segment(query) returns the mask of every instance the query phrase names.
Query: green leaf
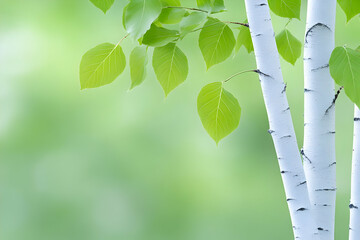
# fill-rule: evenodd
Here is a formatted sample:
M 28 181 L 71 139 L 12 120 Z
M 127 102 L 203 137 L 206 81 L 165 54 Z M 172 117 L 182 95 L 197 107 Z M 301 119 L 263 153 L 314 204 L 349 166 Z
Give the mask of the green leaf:
M 207 85 L 201 90 L 198 97 L 197 102 L 198 113 L 204 127 L 210 136 L 214 139 L 217 144 L 220 140 L 228 135 L 232 132 L 238 127 L 240 120 L 241 113 L 241 109 L 237 99 L 230 93 L 223 88 L 223 82 L 216 82 Z
M 353 102 L 360 108 L 360 52 L 346 47 L 336 47 L 332 53 L 329 63 L 330 71 L 331 75 L 335 81 L 338 85 L 343 86 L 346 94 L 350 99 Z
M 351 20 L 352 18 L 360 13 L 360 1 L 356 0 L 338 0 L 338 2 L 341 7 L 345 13 L 347 17 L 347 22 Z
M 209 18 L 200 33 L 199 40 L 199 45 L 203 56 L 207 65 L 208 70 L 212 66 L 216 64 L 220 63 L 226 60 L 231 54 L 234 48 L 235 44 L 235 39 L 232 31 L 226 24 L 222 22 L 217 19 Z
M 224 0 L 197 0 L 197 5 L 199 8 L 209 12 L 215 13 L 220 12 L 225 10 Z
M 180 22 L 187 12 L 185 9 L 179 8 L 164 8 L 161 13 L 158 19 L 161 23 L 166 24 L 176 24 Z
M 158 47 L 154 49 L 153 58 L 153 67 L 158 80 L 162 87 L 166 96 L 175 88 L 186 80 L 188 73 L 188 62 L 186 57 L 184 53 L 173 43 L 169 43 L 168 45 L 162 47 Z
M 295 64 L 297 60 L 301 55 L 302 43 L 295 37 L 286 29 L 276 36 L 276 41 L 279 53 L 285 60 L 293 65 Z
M 281 17 L 288 18 L 296 18 L 300 20 L 301 2 L 301 0 L 268 0 L 268 3 L 271 10 L 277 15 Z
M 90 0 L 94 5 L 100 9 L 105 13 L 110 9 L 114 2 L 114 0 Z
M 131 85 L 130 89 L 132 89 L 137 86 L 141 84 L 144 80 L 146 75 L 146 66 L 148 62 L 147 51 L 147 47 L 143 46 L 141 46 L 133 49 L 130 56 L 130 69 L 131 81 Z
M 194 12 L 184 18 L 182 20 L 180 23 L 180 30 L 182 34 L 186 34 L 198 27 L 198 26 L 204 22 L 207 17 L 207 16 L 205 13 L 201 12 Z
M 181 6 L 180 0 L 161 0 L 162 5 L 165 6 Z
M 122 48 L 118 45 L 108 43 L 104 43 L 99 45 L 85 53 L 81 60 L 80 69 L 80 77 L 81 89 L 94 88 L 102 86 L 108 84 L 112 82 L 123 72 L 126 65 L 126 60 Z
M 175 40 L 179 37 L 179 32 L 175 30 L 170 30 L 165 28 L 159 27 L 153 24 L 150 29 L 146 32 L 142 40 L 142 44 L 143 44 L 154 47 L 158 47 L 166 45 L 171 42 Z
M 161 13 L 158 19 L 161 23 L 166 24 L 175 24 L 179 23 L 186 14 L 188 14 L 186 10 L 183 8 L 180 7 L 181 4 L 179 0 L 161 0 L 161 2 L 164 8 L 163 8 Z M 168 6 L 176 8 L 167 8 L 165 7 L 170 7 Z M 181 8 L 177 8 L 175 7 L 177 7 Z
M 254 49 L 250 32 L 250 29 L 247 27 L 241 26 L 240 29 L 239 35 L 238 35 L 235 48 L 235 52 L 237 52 L 240 50 L 241 46 L 243 46 L 247 49 L 248 53 L 250 53 L 255 50 Z M 247 23 L 247 21 L 244 22 Z
M 129 34 L 133 36 L 135 39 L 139 39 L 146 31 L 150 29 L 152 22 L 156 20 L 160 14 L 162 9 L 162 3 L 158 0 L 131 0 L 129 4 L 125 7 L 124 12 L 123 21 L 125 28 Z

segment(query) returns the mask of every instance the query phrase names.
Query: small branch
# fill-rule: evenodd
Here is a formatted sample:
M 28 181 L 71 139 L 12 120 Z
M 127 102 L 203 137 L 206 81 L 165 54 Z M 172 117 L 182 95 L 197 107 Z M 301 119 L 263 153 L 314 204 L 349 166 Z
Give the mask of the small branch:
M 249 27 L 249 24 L 247 23 L 243 23 L 231 21 L 223 21 L 224 23 L 233 24 L 240 25 L 246 27 L 250 28 Z
M 223 82 L 225 83 L 229 81 L 233 78 L 239 75 L 246 73 L 253 72 L 258 73 L 258 70 L 248 70 L 244 71 L 236 73 L 229 77 L 225 80 Z
M 182 9 L 186 9 L 188 10 L 201 12 L 208 13 L 208 11 L 196 8 L 187 7 L 177 6 L 167 6 L 163 8 L 171 8 Z

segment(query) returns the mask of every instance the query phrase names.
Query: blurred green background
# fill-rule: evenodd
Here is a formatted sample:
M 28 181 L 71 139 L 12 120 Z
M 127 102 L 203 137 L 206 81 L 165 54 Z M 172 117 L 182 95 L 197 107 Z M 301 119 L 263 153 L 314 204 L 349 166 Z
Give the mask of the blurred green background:
M 113 84 L 94 90 L 80 91 L 78 68 L 81 57 L 87 50 L 103 42 L 115 43 L 126 34 L 122 26 L 122 9 L 127 1 L 117 0 L 106 16 L 87 0 L 12 0 L 0 2 L 0 239 L 10 240 L 203 240 L 292 239 L 292 231 L 278 166 L 271 138 L 267 133 L 268 123 L 257 75 L 247 74 L 231 81 L 227 87 L 239 100 L 242 107 L 242 116 L 240 127 L 217 146 L 203 129 L 196 110 L 196 98 L 199 91 L 206 83 L 222 80 L 236 72 L 255 68 L 254 56 L 241 49 L 240 53 L 207 71 L 197 44 L 198 32 L 184 39 L 180 46 L 189 58 L 190 73 L 188 79 L 165 99 L 149 63 L 148 76 L 144 84 L 130 91 L 129 68 Z M 337 104 L 337 131 L 338 189 L 336 235 L 338 240 L 347 239 L 351 159 L 353 106 L 343 93 Z M 284 78 L 288 85 L 288 94 L 300 147 L 303 133 L 303 95 L 302 62 L 298 61 L 294 67 L 282 61 Z M 356 18 L 346 25 L 344 13 L 338 7 L 337 32 L 337 45 L 356 47 L 360 44 L 360 18 Z M 246 18 L 243 0 L 225 0 L 228 12 L 217 15 L 220 19 L 242 21 Z M 295 20 L 288 27 L 299 39 L 303 39 L 306 0 L 303 5 L 302 22 Z M 281 30 L 288 20 L 273 16 L 276 31 Z M 122 45 L 128 57 L 135 42 L 128 38 Z M 183 6 L 195 6 L 195 0 L 183 0 Z

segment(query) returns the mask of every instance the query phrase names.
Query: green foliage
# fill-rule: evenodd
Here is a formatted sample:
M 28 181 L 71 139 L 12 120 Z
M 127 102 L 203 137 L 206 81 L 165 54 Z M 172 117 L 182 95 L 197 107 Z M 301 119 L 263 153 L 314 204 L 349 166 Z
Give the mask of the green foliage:
M 254 49 L 252 40 L 250 32 L 250 29 L 247 27 L 241 26 L 240 29 L 240 31 L 238 35 L 235 47 L 235 52 L 237 52 L 240 50 L 241 46 L 243 46 L 247 49 L 248 53 L 250 53 L 255 50 Z M 247 23 L 247 21 L 243 22 L 246 23 Z
M 180 8 L 164 8 L 161 13 L 158 19 L 159 21 L 160 22 L 164 24 L 175 24 L 179 23 L 182 19 L 187 13 L 188 12 L 184 9 Z
M 187 12 L 185 9 L 181 8 L 165 8 L 169 6 L 172 7 L 180 7 L 181 5 L 180 1 L 178 0 L 161 0 L 161 2 L 164 8 L 162 10 L 160 15 L 158 19 L 159 21 L 160 22 L 164 24 L 175 24 L 179 23 L 182 19 L 187 13 Z
M 138 39 L 150 29 L 150 27 L 154 20 L 156 20 L 160 14 L 162 9 L 162 3 L 158 0 L 131 0 L 129 4 L 124 8 L 123 22 L 124 26 L 129 34 L 133 36 L 136 39 Z
M 171 30 L 161 27 L 159 27 L 154 24 L 152 24 L 150 29 L 146 32 L 144 36 L 143 35 L 142 44 L 143 44 L 154 47 L 158 47 L 166 45 L 171 42 L 175 40 L 179 37 L 179 32 L 175 30 Z
M 182 35 L 185 35 L 196 28 L 206 20 L 207 16 L 205 13 L 201 12 L 194 12 L 184 18 L 182 20 L 180 23 L 180 30 Z
M 350 21 L 352 18 L 360 13 L 360 1 L 356 0 L 338 0 L 338 2 L 341 7 L 345 13 L 347 17 L 347 21 Z
M 220 12 L 224 10 L 225 10 L 224 0 L 197 0 L 197 4 L 199 8 L 209 12 L 215 13 Z
M 218 20 L 219 19 L 209 18 L 200 33 L 199 41 L 199 45 L 203 56 L 207 65 L 208 70 L 212 66 L 216 64 L 220 63 L 226 60 L 231 54 L 234 48 L 235 44 L 235 39 L 232 30 L 224 23 Z
M 162 5 L 165 6 L 181 6 L 180 0 L 161 0 Z
M 330 72 L 336 83 L 341 86 L 344 86 L 345 92 L 352 102 L 354 102 L 360 108 L 360 51 L 355 50 L 345 47 L 338 47 L 334 49 L 334 50 L 331 56 L 329 64 L 330 68 Z
M 286 29 L 276 36 L 276 41 L 279 53 L 285 60 L 293 65 L 295 64 L 297 60 L 301 55 L 302 43 L 295 37 Z
M 178 86 L 186 80 L 188 73 L 188 61 L 186 56 L 175 43 L 191 32 L 201 30 L 199 38 L 199 46 L 206 63 L 208 69 L 214 65 L 223 62 L 231 55 L 236 44 L 236 51 L 243 45 L 249 52 L 253 51 L 253 47 L 249 29 L 242 26 L 236 42 L 233 32 L 227 24 L 217 19 L 208 17 L 212 13 L 225 11 L 224 0 L 196 0 L 200 11 L 188 12 L 187 8 L 182 8 L 179 0 L 131 0 L 123 11 L 123 25 L 129 35 L 139 42 L 142 46 L 135 47 L 130 54 L 130 63 L 131 89 L 142 84 L 146 76 L 146 69 L 148 61 L 148 47 L 154 47 L 152 59 L 152 65 L 157 78 L 166 96 Z M 198 110 L 202 123 L 209 134 L 217 143 L 223 138 L 229 134 L 239 125 L 241 110 L 238 102 L 233 95 L 225 90 L 222 83 L 217 82 L 205 86 L 201 91 L 198 98 Z M 80 80 L 82 89 L 99 87 L 112 82 L 124 71 L 126 60 L 120 44 L 116 45 L 106 43 L 93 48 L 83 56 L 80 67 Z M 105 12 L 113 5 L 114 0 L 101 1 L 97 0 L 90 0 Z M 175 25 L 165 29 L 164 24 Z M 199 26 L 205 22 L 204 27 Z
M 201 90 L 198 97 L 197 102 L 198 113 L 204 127 L 208 133 L 215 141 L 217 143 L 223 138 L 228 135 L 238 127 L 240 121 L 241 109 L 239 104 L 236 98 L 230 93 L 223 88 L 223 82 L 216 82 L 207 85 Z
M 124 70 L 126 64 L 126 60 L 122 48 L 118 45 L 108 43 L 104 43 L 99 45 L 85 53 L 81 61 L 80 68 L 80 77 L 81 89 L 94 88 L 102 86 L 110 83 L 114 81 Z
M 144 80 L 146 76 L 146 66 L 148 62 L 147 51 L 147 47 L 143 46 L 139 46 L 139 47 L 134 48 L 130 55 L 130 69 L 131 81 L 131 85 L 130 89 L 132 89 L 137 86 L 141 84 Z
M 268 0 L 269 6 L 272 11 L 277 15 L 281 17 L 288 18 L 296 18 L 300 20 L 301 2 L 301 0 Z
M 186 80 L 188 73 L 188 62 L 186 57 L 184 53 L 177 47 L 175 43 L 170 43 L 167 45 L 162 47 L 158 47 L 154 49 L 153 58 L 153 67 L 158 80 L 162 87 L 166 96 L 175 88 Z
M 105 13 L 110 9 L 114 2 L 114 0 L 90 0 L 94 5 L 100 9 Z

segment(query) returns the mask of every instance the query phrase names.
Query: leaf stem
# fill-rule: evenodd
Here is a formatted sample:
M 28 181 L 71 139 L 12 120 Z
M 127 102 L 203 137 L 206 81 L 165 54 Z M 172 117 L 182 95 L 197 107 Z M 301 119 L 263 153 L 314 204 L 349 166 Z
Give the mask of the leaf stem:
M 229 81 L 235 77 L 245 73 L 253 72 L 257 73 L 260 71 L 256 69 L 257 70 L 248 70 L 236 73 L 229 77 L 225 80 L 222 82 L 225 83 Z
M 125 39 L 129 36 L 129 33 L 125 35 L 116 45 L 116 47 L 120 45 L 123 41 Z
M 289 18 L 289 19 L 285 26 L 284 25 L 285 30 L 290 23 L 291 23 L 292 19 L 293 18 Z
M 203 13 L 208 13 L 208 11 L 196 8 L 187 7 L 179 6 L 167 6 L 163 8 L 170 8 L 185 9 L 194 11 L 205 12 Z

